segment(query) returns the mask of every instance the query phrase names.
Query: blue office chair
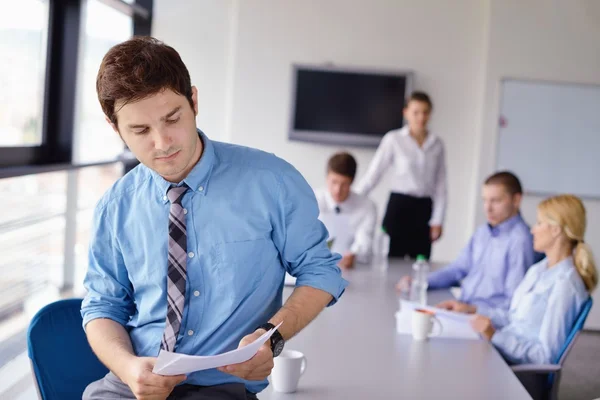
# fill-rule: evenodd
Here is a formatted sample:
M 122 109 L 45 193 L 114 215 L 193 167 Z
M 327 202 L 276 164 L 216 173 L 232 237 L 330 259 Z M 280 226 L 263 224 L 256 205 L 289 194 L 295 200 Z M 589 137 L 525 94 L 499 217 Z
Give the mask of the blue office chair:
M 565 345 L 559 354 L 555 363 L 542 365 L 530 364 L 514 365 L 512 369 L 522 382 L 534 382 L 535 387 L 529 387 L 526 383 L 525 385 L 529 392 L 536 400 L 539 398 L 553 400 L 557 400 L 558 396 L 558 391 L 563 364 L 574 345 L 583 328 L 584 324 L 593 304 L 593 299 L 590 297 L 586 302 L 577 318 L 573 327 L 567 338 Z M 532 379 L 538 377 L 538 380 Z
M 43 400 L 81 400 L 83 392 L 88 384 L 101 378 L 108 373 L 107 369 L 95 356 L 90 347 L 82 327 L 82 318 L 80 312 L 82 299 L 68 299 L 55 302 L 44 307 L 33 317 L 27 332 L 28 352 L 34 374 L 39 396 Z

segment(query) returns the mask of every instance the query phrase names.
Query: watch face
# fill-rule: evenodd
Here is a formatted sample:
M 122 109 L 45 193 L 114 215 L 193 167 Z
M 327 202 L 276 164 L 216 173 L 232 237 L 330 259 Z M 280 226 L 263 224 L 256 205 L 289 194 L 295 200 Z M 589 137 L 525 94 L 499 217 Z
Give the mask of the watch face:
M 282 351 L 284 347 L 284 340 L 279 340 L 274 344 L 273 353 L 273 357 L 277 357 Z

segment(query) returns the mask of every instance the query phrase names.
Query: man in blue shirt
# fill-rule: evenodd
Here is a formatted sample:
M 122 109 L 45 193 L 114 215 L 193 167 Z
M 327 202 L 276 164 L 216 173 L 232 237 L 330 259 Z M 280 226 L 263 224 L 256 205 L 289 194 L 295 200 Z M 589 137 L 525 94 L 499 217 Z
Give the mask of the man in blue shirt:
M 125 398 L 130 399 L 253 398 L 269 384 L 266 379 L 284 342 L 300 331 L 328 305 L 335 303 L 347 285 L 337 266 L 340 257 L 328 251 L 326 229 L 318 220 L 318 207 L 312 190 L 297 170 L 281 159 L 261 151 L 212 141 L 194 125 L 198 109 L 196 88 L 191 85 L 188 71 L 175 50 L 155 39 L 139 37 L 115 46 L 104 57 L 97 78 L 98 96 L 107 120 L 142 164 L 122 178 L 105 194 L 96 207 L 89 254 L 89 268 L 84 282 L 88 293 L 82 305 L 83 324 L 92 349 L 111 372 L 103 379 L 88 385 L 83 399 Z M 284 322 L 274 336 L 248 362 L 192 373 L 187 376 L 161 376 L 152 372 L 159 349 L 194 355 L 214 355 L 247 345 L 280 322 Z M 282 308 L 282 290 L 286 271 L 297 278 L 296 288 Z
M 519 212 L 522 195 L 522 187 L 517 177 L 509 172 L 498 172 L 487 178 L 483 187 L 483 197 L 484 209 L 488 223 L 480 226 L 454 262 L 430 274 L 428 281 L 429 289 L 438 289 L 461 285 L 461 294 L 460 299 L 462 303 L 452 300 L 441 303 L 438 307 L 461 312 L 467 312 L 466 307 L 474 310 L 478 304 L 508 310 L 513 293 L 523 278 L 527 270 L 534 262 L 534 254 L 532 238 L 529 228 Z M 400 289 L 410 286 L 410 277 L 405 277 L 397 284 Z

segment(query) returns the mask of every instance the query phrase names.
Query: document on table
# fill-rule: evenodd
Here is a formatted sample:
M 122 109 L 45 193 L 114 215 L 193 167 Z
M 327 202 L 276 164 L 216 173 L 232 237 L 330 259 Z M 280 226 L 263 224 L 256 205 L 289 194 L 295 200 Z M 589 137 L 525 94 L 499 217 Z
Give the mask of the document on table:
M 333 241 L 331 247 L 331 251 L 342 255 L 349 251 L 354 239 L 350 223 L 350 220 L 348 216 L 343 214 L 327 213 L 322 213 L 318 217 L 326 227 L 330 235 L 328 239 Z
M 244 347 L 214 356 L 194 356 L 170 352 L 161 350 L 153 370 L 153 373 L 166 376 L 183 374 L 245 362 L 250 359 L 257 353 L 259 349 L 273 334 L 275 330 L 280 327 L 283 322 L 264 334 L 252 343 Z
M 441 333 L 439 328 L 434 325 L 433 332 L 430 338 L 440 337 L 447 338 L 474 339 L 473 340 L 481 339 L 479 334 L 474 331 L 470 325 L 470 321 L 473 317 L 473 315 L 458 313 L 429 306 L 424 306 L 410 301 L 400 300 L 400 309 L 396 314 L 397 332 L 403 334 L 412 334 L 412 314 L 414 309 L 418 308 L 427 310 L 433 312 L 442 326 Z

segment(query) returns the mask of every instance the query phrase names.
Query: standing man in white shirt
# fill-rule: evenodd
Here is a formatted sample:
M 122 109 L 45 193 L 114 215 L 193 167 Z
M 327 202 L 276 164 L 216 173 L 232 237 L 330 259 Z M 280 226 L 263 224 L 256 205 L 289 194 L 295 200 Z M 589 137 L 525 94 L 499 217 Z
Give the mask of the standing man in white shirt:
M 326 184 L 327 188 L 315 191 L 321 217 L 325 214 L 338 214 L 342 216 L 346 216 L 352 237 L 351 245 L 338 264 L 340 268 L 352 268 L 356 261 L 363 263 L 368 262 L 371 254 L 372 242 L 377 216 L 375 203 L 367 197 L 356 193 L 350 189 L 356 173 L 357 163 L 353 156 L 348 153 L 342 152 L 333 155 L 329 160 L 327 166 Z
M 433 106 L 429 96 L 423 92 L 413 92 L 407 101 L 403 113 L 407 123 L 403 128 L 388 132 L 383 138 L 379 146 L 366 174 L 358 186 L 358 192 L 367 196 L 388 169 L 392 169 L 393 177 L 391 192 L 385 216 L 382 225 L 390 237 L 390 247 L 389 256 L 394 257 L 403 257 L 407 255 L 413 258 L 421 254 L 429 258 L 431 251 L 431 244 L 441 237 L 446 204 L 446 171 L 444 146 L 441 139 L 430 132 L 427 126 Z

